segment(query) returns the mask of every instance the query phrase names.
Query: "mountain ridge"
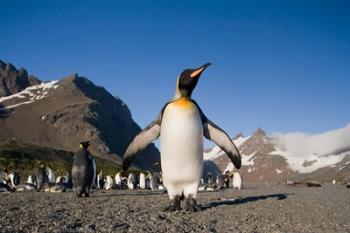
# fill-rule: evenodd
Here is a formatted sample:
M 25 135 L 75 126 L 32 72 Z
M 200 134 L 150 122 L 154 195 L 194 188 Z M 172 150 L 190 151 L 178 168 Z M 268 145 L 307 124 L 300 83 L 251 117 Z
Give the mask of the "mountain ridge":
M 242 157 L 242 167 L 241 172 L 247 182 L 281 182 L 287 179 L 300 179 L 317 180 L 331 182 L 333 179 L 341 181 L 350 181 L 350 149 L 348 149 L 350 144 L 350 137 L 345 136 L 350 133 L 350 124 L 342 128 L 313 135 L 309 135 L 301 133 L 297 134 L 299 137 L 294 138 L 295 133 L 287 134 L 276 134 L 268 135 L 259 127 L 251 136 L 244 138 L 242 134 L 237 137 L 233 140 L 240 152 Z M 210 148 L 205 150 L 204 157 L 207 161 L 211 161 L 223 172 L 234 169 L 232 164 L 224 153 L 219 147 Z M 335 154 L 329 153 L 317 155 L 312 150 L 339 152 Z M 322 148 L 323 141 L 329 141 L 329 146 L 333 145 L 334 150 L 328 149 L 328 147 Z M 306 151 L 311 154 L 298 154 L 297 151 Z M 304 138 L 309 136 L 309 141 Z M 299 150 L 294 152 L 294 147 Z M 293 140 L 289 140 L 292 135 Z
M 60 80 L 37 84 L 28 86 L 24 89 L 11 95 L 0 97 L 0 130 L 5 133 L 0 134 L 0 139 L 5 140 L 15 140 L 36 145 L 44 146 L 71 151 L 75 151 L 80 141 L 88 140 L 92 141 L 91 151 L 98 156 L 112 160 L 119 164 L 121 163 L 122 156 L 127 146 L 134 137 L 141 129 L 133 119 L 130 111 L 126 104 L 119 98 L 116 98 L 103 88 L 95 85 L 91 81 L 84 77 L 74 74 Z M 141 168 L 148 169 L 153 169 L 152 164 L 159 159 L 159 152 L 155 146 L 151 143 L 135 160 L 135 165 Z

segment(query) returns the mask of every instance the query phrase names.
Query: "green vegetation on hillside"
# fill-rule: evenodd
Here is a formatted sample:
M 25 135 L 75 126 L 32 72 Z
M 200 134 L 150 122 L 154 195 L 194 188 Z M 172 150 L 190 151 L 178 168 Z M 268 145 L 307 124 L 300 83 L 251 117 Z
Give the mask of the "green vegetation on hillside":
M 53 169 L 56 173 L 56 175 L 63 175 L 67 172 L 70 172 L 74 155 L 74 152 L 64 151 L 46 147 L 42 147 L 30 144 L 20 143 L 13 141 L 0 142 L 0 170 L 16 171 L 22 176 L 26 176 L 29 174 L 35 174 L 35 171 L 39 168 L 40 164 L 44 164 L 49 167 Z M 120 166 L 110 161 L 99 158 L 95 156 L 95 159 L 98 173 L 102 169 L 104 175 L 113 174 L 120 170 Z

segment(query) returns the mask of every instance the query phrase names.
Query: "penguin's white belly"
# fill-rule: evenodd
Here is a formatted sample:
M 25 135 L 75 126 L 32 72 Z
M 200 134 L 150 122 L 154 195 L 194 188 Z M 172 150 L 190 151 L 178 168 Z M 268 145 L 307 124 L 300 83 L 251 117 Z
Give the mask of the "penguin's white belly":
M 177 190 L 181 189 L 183 190 L 189 185 L 195 187 L 195 191 L 196 193 L 202 175 L 203 165 L 203 127 L 197 107 L 191 101 L 187 101 L 183 103 L 172 103 L 167 106 L 163 114 L 160 137 L 160 143 L 161 161 L 163 181 L 166 187 L 175 185 Z M 180 102 L 179 100 L 175 102 Z
M 241 175 L 237 172 L 235 172 L 233 178 L 233 188 L 236 188 L 240 190 L 242 187 L 242 179 Z
M 139 184 L 141 189 L 145 189 L 146 187 L 146 183 L 145 174 L 141 173 L 140 172 L 140 177 Z

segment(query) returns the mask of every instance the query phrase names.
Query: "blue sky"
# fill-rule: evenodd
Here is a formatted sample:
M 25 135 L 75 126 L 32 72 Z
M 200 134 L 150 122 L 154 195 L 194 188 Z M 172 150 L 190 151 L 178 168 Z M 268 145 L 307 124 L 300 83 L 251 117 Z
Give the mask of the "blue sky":
M 97 84 L 103 86 L 113 94 L 121 97 L 128 105 L 136 121 L 143 127 L 153 120 L 165 102 L 173 96 L 177 76 L 185 68 L 197 67 L 209 61 L 213 63 L 202 76 L 193 95 L 208 117 L 226 130 L 232 136 L 239 132 L 249 135 L 259 126 L 269 133 L 298 131 L 314 133 L 345 126 L 350 120 L 350 1 L 185 1 L 1 1 L 0 14 L 0 59 L 20 67 L 25 67 L 31 73 L 43 80 L 57 80 L 74 73 L 87 77 Z

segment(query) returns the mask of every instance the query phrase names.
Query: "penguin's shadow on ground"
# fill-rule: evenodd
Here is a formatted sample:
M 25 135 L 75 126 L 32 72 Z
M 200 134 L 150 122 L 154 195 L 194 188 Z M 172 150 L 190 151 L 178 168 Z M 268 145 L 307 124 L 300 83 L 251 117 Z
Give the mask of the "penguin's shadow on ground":
M 278 200 L 282 200 L 286 199 L 288 195 L 294 195 L 292 194 L 284 194 L 280 193 L 278 194 L 263 195 L 257 196 L 251 196 L 243 198 L 237 199 L 222 200 L 209 202 L 208 204 L 204 204 L 202 207 L 202 210 L 211 209 L 209 208 L 217 207 L 223 205 L 235 205 L 244 204 L 261 200 L 264 200 L 270 198 L 275 198 Z
M 137 192 L 129 193 L 131 192 L 125 193 L 126 192 L 120 193 L 108 193 L 108 191 L 104 191 L 99 195 L 94 195 L 90 197 L 98 198 L 107 197 L 124 196 L 146 196 L 153 195 L 166 194 L 166 192 L 162 191 L 157 191 L 141 192 Z

